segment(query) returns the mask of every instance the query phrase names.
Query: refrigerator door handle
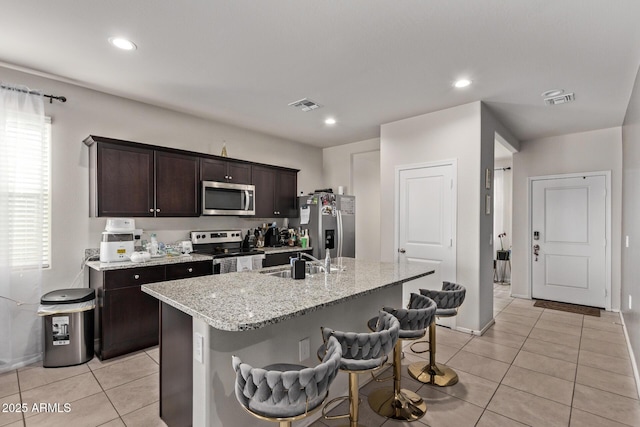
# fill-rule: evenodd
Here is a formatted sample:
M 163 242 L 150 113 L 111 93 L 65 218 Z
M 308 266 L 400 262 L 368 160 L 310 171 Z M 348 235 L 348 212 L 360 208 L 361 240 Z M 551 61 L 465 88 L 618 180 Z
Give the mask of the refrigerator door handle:
M 337 256 L 342 258 L 343 242 L 343 235 L 342 218 L 342 214 L 340 210 L 338 210 L 337 213 L 338 238 Z

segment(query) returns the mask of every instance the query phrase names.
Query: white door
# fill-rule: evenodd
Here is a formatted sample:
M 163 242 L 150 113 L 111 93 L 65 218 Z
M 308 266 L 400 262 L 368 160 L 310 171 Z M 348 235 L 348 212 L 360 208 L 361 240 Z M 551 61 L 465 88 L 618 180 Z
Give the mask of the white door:
M 452 162 L 445 164 L 398 167 L 398 192 L 397 208 L 398 216 L 398 252 L 399 262 L 413 262 L 425 264 L 435 269 L 435 273 L 421 280 L 408 282 L 403 289 L 403 301 L 407 304 L 411 292 L 418 292 L 418 288 L 441 289 L 442 281 L 456 281 L 456 261 L 455 238 L 456 216 L 455 177 L 455 166 Z
M 588 175 L 562 178 L 532 180 L 531 249 L 532 297 L 538 299 L 542 299 L 598 307 L 606 307 L 607 285 L 607 184 L 605 175 Z

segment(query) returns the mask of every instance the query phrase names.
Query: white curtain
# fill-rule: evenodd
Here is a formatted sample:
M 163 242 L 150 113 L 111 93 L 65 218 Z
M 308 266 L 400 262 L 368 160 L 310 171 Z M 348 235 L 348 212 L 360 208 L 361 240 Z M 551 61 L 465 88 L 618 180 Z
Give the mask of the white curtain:
M 41 141 L 46 134 L 43 95 L 31 93 L 27 87 L 2 84 L 0 88 L 0 373 L 33 363 L 41 358 L 42 346 L 42 320 L 36 315 L 42 287 L 43 249 L 42 241 L 43 229 L 44 196 L 39 193 L 39 183 L 43 182 L 42 157 L 48 154 L 31 141 Z M 16 200 L 26 200 L 31 207 L 29 215 L 16 215 Z

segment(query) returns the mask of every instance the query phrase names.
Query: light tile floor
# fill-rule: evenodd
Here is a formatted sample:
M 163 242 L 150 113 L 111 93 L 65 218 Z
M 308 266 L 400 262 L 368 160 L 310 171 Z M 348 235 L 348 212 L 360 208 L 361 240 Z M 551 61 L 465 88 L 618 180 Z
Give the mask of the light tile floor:
M 496 324 L 480 338 L 438 327 L 438 362 L 447 364 L 458 372 L 460 380 L 454 387 L 438 388 L 421 384 L 410 378 L 403 369 L 402 387 L 418 392 L 427 401 L 428 411 L 424 418 L 412 424 L 382 418 L 369 409 L 365 396 L 383 384 L 369 383 L 362 388 L 361 424 L 369 427 L 412 426 L 450 427 L 553 426 L 577 427 L 604 426 L 640 426 L 640 405 L 630 360 L 618 314 L 603 312 L 600 318 L 535 308 L 532 301 L 510 298 L 508 286 L 494 285 L 494 305 Z M 0 426 L 62 426 L 149 427 L 166 425 L 158 418 L 158 348 L 153 348 L 130 355 L 102 362 L 95 358 L 87 364 L 66 368 L 47 369 L 35 365 L 0 375 L 0 405 L 27 404 L 28 412 L 0 412 Z M 71 403 L 71 412 L 33 411 L 33 403 Z M 415 354 L 405 347 L 404 365 L 427 358 L 429 353 Z M 313 427 L 337 426 L 337 421 L 317 421 Z M 270 426 L 275 424 L 256 421 L 256 425 Z M 338 412 L 347 409 L 344 403 L 334 411 Z

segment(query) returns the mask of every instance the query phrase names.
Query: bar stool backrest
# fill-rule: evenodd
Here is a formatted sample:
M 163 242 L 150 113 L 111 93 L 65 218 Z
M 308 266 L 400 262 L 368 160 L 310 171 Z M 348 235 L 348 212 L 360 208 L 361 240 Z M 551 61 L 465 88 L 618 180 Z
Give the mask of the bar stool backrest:
M 236 397 L 240 404 L 255 415 L 266 417 L 276 417 L 283 418 L 300 416 L 320 405 L 328 394 L 329 387 L 335 378 L 339 369 L 342 355 L 341 347 L 337 340 L 331 337 L 327 343 L 327 351 L 321 363 L 314 367 L 288 371 L 267 370 L 253 367 L 243 362 L 237 357 L 233 355 L 232 362 L 233 368 L 236 372 L 235 391 Z
M 428 297 L 434 300 L 437 306 L 436 316 L 441 316 L 445 317 L 450 316 L 455 316 L 457 313 L 457 309 L 463 304 L 466 294 L 466 289 L 464 286 L 450 282 L 443 282 L 442 290 L 438 290 L 420 289 L 421 295 Z
M 434 319 L 435 314 L 437 307 L 436 303 L 430 298 L 419 294 L 411 293 L 409 305 L 407 309 L 398 309 L 384 306 L 383 310 L 395 316 L 400 321 L 400 338 L 415 338 L 424 335 L 424 331 Z
M 326 342 L 331 335 L 338 340 L 342 348 L 342 359 L 360 360 L 364 361 L 383 358 L 392 351 L 395 344 L 398 339 L 400 327 L 400 323 L 396 317 L 384 311 L 380 311 L 375 332 L 365 333 L 344 332 L 322 327 L 323 340 Z M 351 369 L 356 368 L 353 365 Z

